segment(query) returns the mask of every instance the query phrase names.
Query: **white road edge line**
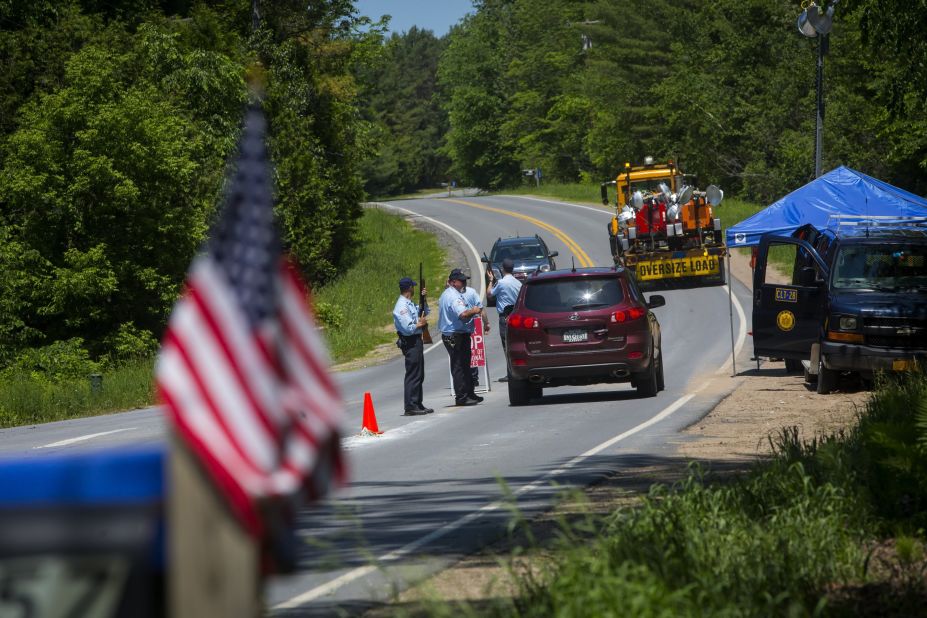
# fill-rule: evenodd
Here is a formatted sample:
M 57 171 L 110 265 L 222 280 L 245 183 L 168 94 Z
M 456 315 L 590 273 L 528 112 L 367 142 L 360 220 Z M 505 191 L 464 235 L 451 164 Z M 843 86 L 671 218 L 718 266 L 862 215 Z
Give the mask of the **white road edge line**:
M 389 210 L 394 210 L 403 212 L 407 214 L 427 221 L 440 227 L 458 236 L 466 245 L 471 250 L 477 264 L 481 264 L 480 255 L 475 246 L 460 232 L 451 226 L 435 219 L 400 207 L 378 202 L 367 202 L 369 204 Z M 485 298 L 486 290 L 484 277 L 478 277 L 481 286 L 480 293 L 480 298 Z M 443 343 L 439 340 L 422 352 L 426 354 L 439 347 L 443 347 Z
M 534 481 L 513 492 L 513 496 L 520 496 L 539 488 L 549 479 L 564 473 L 583 461 L 651 426 L 670 416 L 690 400 L 703 389 L 705 385 L 680 398 L 646 421 L 612 438 L 573 458 L 562 466 L 543 475 Z M 497 500 L 465 515 L 400 548 L 382 555 L 376 560 L 377 564 L 394 561 L 411 553 L 423 546 L 452 532 L 485 514 L 499 509 L 508 503 L 508 500 Z M 332 593 L 338 589 L 377 570 L 379 566 L 367 565 L 347 572 L 330 581 L 273 606 L 271 610 L 293 609 Z
M 113 430 L 80 436 L 73 438 L 62 440 L 54 443 L 33 447 L 34 449 L 58 447 L 65 446 L 84 441 L 107 435 L 115 434 L 120 432 L 133 430 L 136 428 L 132 427 L 133 428 L 126 428 Z

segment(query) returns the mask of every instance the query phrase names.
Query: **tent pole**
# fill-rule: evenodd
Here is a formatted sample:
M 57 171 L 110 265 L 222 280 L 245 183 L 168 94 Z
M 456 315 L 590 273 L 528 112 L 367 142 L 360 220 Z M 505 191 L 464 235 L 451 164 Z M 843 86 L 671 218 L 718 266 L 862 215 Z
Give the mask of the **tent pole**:
M 733 276 L 731 268 L 731 257 L 730 250 L 727 251 L 727 272 L 729 296 L 729 315 L 731 342 L 732 377 L 736 377 L 737 373 L 736 370 L 735 343 L 733 317 L 732 286 L 732 282 Z

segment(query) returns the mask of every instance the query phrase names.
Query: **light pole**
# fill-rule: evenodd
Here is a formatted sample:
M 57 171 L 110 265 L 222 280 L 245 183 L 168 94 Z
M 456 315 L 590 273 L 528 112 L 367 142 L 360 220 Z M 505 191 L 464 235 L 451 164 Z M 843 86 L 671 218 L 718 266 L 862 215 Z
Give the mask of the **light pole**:
M 828 51 L 829 41 L 829 34 L 832 29 L 834 11 L 838 0 L 833 0 L 824 11 L 812 1 L 807 1 L 802 4 L 803 9 L 798 17 L 797 24 L 799 32 L 804 36 L 811 38 L 818 37 L 818 51 L 816 73 L 816 119 L 814 163 L 815 167 L 815 178 L 820 177 L 822 172 L 822 144 L 824 113 L 823 82 L 824 57 Z

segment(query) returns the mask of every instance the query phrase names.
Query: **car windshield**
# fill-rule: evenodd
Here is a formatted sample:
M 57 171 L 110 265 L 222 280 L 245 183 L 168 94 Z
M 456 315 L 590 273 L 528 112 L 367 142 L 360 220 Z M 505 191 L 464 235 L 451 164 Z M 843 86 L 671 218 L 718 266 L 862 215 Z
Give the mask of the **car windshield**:
M 927 291 L 927 245 L 909 245 L 895 244 L 882 246 L 866 244 L 841 248 L 837 256 L 834 268 L 834 288 L 848 289 L 903 290 L 911 289 L 919 291 Z
M 616 277 L 600 278 L 582 277 L 530 283 L 526 291 L 524 303 L 526 308 L 535 312 L 548 313 L 568 312 L 612 306 L 622 302 L 624 295 L 619 281 Z
M 539 244 L 521 244 L 519 245 L 505 245 L 497 246 L 494 250 L 491 257 L 492 263 L 500 263 L 505 259 L 511 259 L 516 262 L 534 260 L 542 260 L 547 258 L 544 248 Z

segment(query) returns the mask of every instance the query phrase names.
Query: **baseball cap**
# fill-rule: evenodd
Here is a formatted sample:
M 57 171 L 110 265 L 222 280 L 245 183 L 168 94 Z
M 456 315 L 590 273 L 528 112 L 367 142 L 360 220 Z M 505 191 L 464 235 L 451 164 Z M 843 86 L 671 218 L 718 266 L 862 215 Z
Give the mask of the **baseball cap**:
M 502 262 L 502 268 L 505 270 L 510 270 L 508 271 L 514 270 L 514 261 L 510 258 L 505 258 Z
M 454 280 L 467 281 L 468 277 L 459 269 L 455 269 L 451 271 L 451 272 L 448 278 L 450 280 Z
M 417 282 L 408 277 L 404 277 L 399 280 L 399 286 L 400 290 L 406 289 L 417 285 Z

